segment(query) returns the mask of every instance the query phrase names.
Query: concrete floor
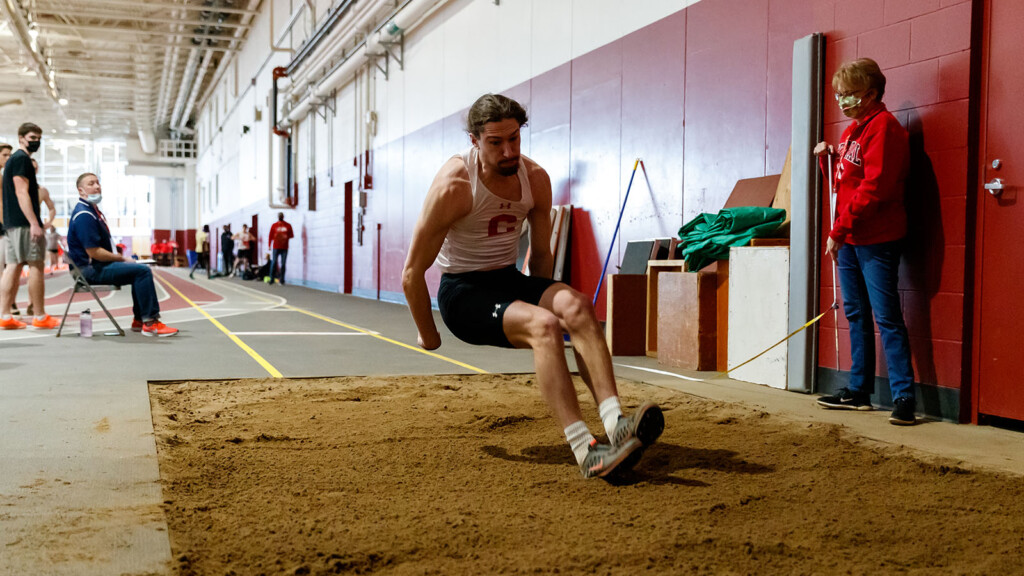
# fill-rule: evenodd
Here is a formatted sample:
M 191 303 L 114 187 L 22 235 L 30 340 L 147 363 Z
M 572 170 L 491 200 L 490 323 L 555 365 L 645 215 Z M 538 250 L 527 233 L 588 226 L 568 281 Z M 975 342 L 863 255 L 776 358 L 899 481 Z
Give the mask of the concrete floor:
M 298 287 L 206 278 L 189 281 L 183 269 L 159 269 L 159 289 L 165 322 L 183 331 L 173 338 L 153 339 L 131 332 L 125 337 L 78 338 L 77 311 L 91 307 L 97 335 L 110 326 L 88 295 L 77 295 L 65 337 L 30 329 L 0 333 L 0 569 L 0 574 L 52 574 L 89 575 L 169 573 L 171 554 L 164 515 L 146 382 L 197 379 L 263 378 L 279 373 L 285 377 L 533 371 L 530 352 L 475 347 L 459 342 L 442 328 L 443 346 L 434 355 L 417 349 L 415 328 L 405 307 Z M 959 461 L 964 465 L 1024 475 L 1024 435 L 1000 429 L 936 422 L 905 429 L 888 425 L 885 411 L 866 413 L 822 411 L 810 397 L 727 379 L 700 380 L 701 374 L 666 368 L 648 357 L 615 357 L 617 375 L 713 400 L 742 403 L 800 422 L 836 423 L 865 438 Z M 71 281 L 64 273 L 47 280 L 48 311 L 55 316 L 63 311 Z M 130 324 L 130 289 L 102 295 L 123 325 Z

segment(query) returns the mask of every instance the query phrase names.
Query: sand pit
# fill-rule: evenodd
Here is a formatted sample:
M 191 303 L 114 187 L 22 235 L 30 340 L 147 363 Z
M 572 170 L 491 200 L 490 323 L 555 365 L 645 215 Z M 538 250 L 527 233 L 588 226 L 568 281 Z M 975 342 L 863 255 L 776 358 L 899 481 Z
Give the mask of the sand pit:
M 179 574 L 559 574 L 868 574 L 903 572 L 925 574 L 1024 574 L 1024 480 L 916 458 L 902 450 L 858 441 L 834 426 L 800 424 L 735 405 L 717 403 L 629 382 L 619 384 L 624 406 L 636 406 L 642 398 L 655 398 L 666 410 L 666 430 L 660 443 L 650 449 L 634 473 L 616 484 L 582 478 L 530 375 L 490 375 L 197 382 L 151 386 L 153 413 L 174 560 Z M 581 395 L 592 432 L 601 430 L 592 401 Z

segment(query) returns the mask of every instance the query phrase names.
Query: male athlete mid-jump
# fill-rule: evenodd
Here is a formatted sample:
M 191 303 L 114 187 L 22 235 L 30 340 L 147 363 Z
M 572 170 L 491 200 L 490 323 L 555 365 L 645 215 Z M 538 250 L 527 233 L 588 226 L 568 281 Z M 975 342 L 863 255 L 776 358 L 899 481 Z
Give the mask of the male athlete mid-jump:
M 663 413 L 654 403 L 645 403 L 629 418 L 622 415 L 609 351 L 589 298 L 565 284 L 551 280 L 553 259 L 550 248 L 552 194 L 549 176 L 537 163 L 520 154 L 520 128 L 528 122 L 526 112 L 518 102 L 500 95 L 486 94 L 475 102 L 468 113 L 467 128 L 473 147 L 447 160 L 433 181 L 416 225 L 403 272 L 402 286 L 418 331 L 418 344 L 429 351 L 442 344 L 433 316 L 424 272 L 436 261 L 442 272 L 437 304 L 446 325 L 456 337 L 470 344 L 532 349 L 541 394 L 561 424 L 584 477 L 604 477 L 634 466 L 644 448 L 656 441 L 664 427 Z M 564 352 L 563 330 L 570 334 L 580 374 L 595 398 L 610 444 L 598 443 L 585 425 Z M 515 268 L 522 222 L 529 221 L 531 252 L 528 277 Z

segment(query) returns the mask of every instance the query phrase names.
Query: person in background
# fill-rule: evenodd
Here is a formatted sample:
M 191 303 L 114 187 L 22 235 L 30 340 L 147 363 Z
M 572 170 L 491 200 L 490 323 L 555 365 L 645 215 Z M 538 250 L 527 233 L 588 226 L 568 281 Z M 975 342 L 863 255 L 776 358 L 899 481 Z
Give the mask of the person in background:
M 7 241 L 3 225 L 3 196 L 0 192 L 0 277 L 6 265 Z M 4 168 L 13 151 L 13 147 L 9 144 L 4 143 L 0 143 L 0 178 L 2 176 Z M 17 307 L 16 303 L 12 302 L 11 311 L 12 315 L 21 315 Z
M 273 284 L 276 278 L 283 286 L 285 283 L 285 270 L 288 253 L 290 239 L 294 237 L 293 231 L 291 225 L 285 221 L 283 212 L 279 212 L 278 217 L 278 221 L 271 226 L 269 233 L 269 245 L 272 251 L 270 277 L 270 284 Z
M 49 230 L 53 228 L 52 224 L 55 219 L 56 213 L 55 205 L 51 198 L 49 191 L 46 187 L 39 185 L 39 196 L 40 204 L 47 206 L 47 216 L 42 226 L 46 232 L 46 246 L 47 252 L 51 254 L 51 262 L 56 258 L 50 248 L 50 235 Z M 32 164 L 38 177 L 39 174 L 39 166 L 37 161 L 33 157 Z M 27 310 L 27 315 L 33 315 L 34 311 L 32 304 L 30 303 Z M 53 271 L 51 266 L 50 274 L 51 276 Z
M 229 276 L 233 270 L 234 242 L 230 224 L 225 224 L 220 238 L 221 242 L 221 249 L 224 268 L 224 275 Z
M 152 269 L 148 266 L 137 263 L 129 256 L 115 253 L 109 229 L 104 216 L 98 207 L 102 200 L 102 189 L 97 176 L 92 173 L 82 173 L 76 182 L 80 197 L 71 215 L 68 234 L 68 256 L 81 271 L 83 276 L 89 283 L 121 286 L 132 285 L 133 319 L 131 329 L 148 337 L 166 337 L 176 335 L 179 331 L 160 322 L 159 300 L 155 288 Z
M 239 269 L 246 270 L 250 268 L 251 255 L 253 246 L 255 239 L 251 233 L 247 225 L 243 223 L 241 231 L 234 235 L 234 239 L 238 248 L 236 263 L 233 270 L 237 273 Z
M 194 271 L 198 266 L 202 266 L 207 272 L 208 279 L 212 273 L 210 269 L 209 260 L 209 225 L 204 225 L 202 229 L 196 231 L 195 236 L 196 255 L 197 255 L 196 261 L 190 269 L 190 278 L 194 280 Z
M 59 242 L 61 237 L 54 226 L 50 225 L 47 229 L 46 238 L 46 246 L 50 256 L 50 276 L 56 270 L 59 264 L 60 256 L 60 249 Z
M 874 60 L 863 58 L 841 65 L 831 81 L 841 113 L 854 121 L 844 130 L 835 155 L 834 186 L 837 201 L 834 221 L 825 248 L 837 264 L 845 314 L 849 324 L 851 348 L 851 364 L 849 384 L 834 395 L 818 398 L 817 404 L 828 409 L 872 410 L 870 396 L 874 390 L 876 360 L 873 318 L 878 325 L 888 369 L 889 383 L 894 406 L 888 422 L 897 425 L 915 425 L 916 403 L 908 333 L 903 318 L 898 287 L 902 241 L 908 229 L 904 197 L 910 157 L 908 133 L 882 102 L 887 80 Z M 814 149 L 825 173 L 825 162 L 832 162 L 832 146 L 823 140 Z
M 30 156 L 41 147 L 42 128 L 32 123 L 24 123 L 19 128 L 19 150 L 12 154 L 5 166 L 3 180 L 3 220 L 8 241 L 6 264 L 0 284 L 0 329 L 24 329 L 28 324 L 11 317 L 11 306 L 17 295 L 22 270 L 27 263 L 29 267 L 28 289 L 30 302 L 35 315 L 31 322 L 33 327 L 39 329 L 55 329 L 61 322 L 45 313 L 43 266 L 45 262 L 45 234 L 40 213 L 40 202 L 39 187 Z

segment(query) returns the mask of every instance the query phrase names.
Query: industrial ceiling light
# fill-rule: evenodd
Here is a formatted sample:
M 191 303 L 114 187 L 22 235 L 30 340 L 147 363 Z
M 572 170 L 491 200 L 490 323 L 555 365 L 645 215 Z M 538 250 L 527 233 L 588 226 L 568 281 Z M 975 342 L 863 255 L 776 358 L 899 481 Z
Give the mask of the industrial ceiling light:
M 71 119 L 67 119 L 65 122 L 67 126 L 72 127 L 74 127 L 78 125 L 78 124 L 77 120 Z
M 67 106 L 69 102 L 67 99 L 62 97 L 62 98 L 59 99 L 58 102 L 61 106 Z

